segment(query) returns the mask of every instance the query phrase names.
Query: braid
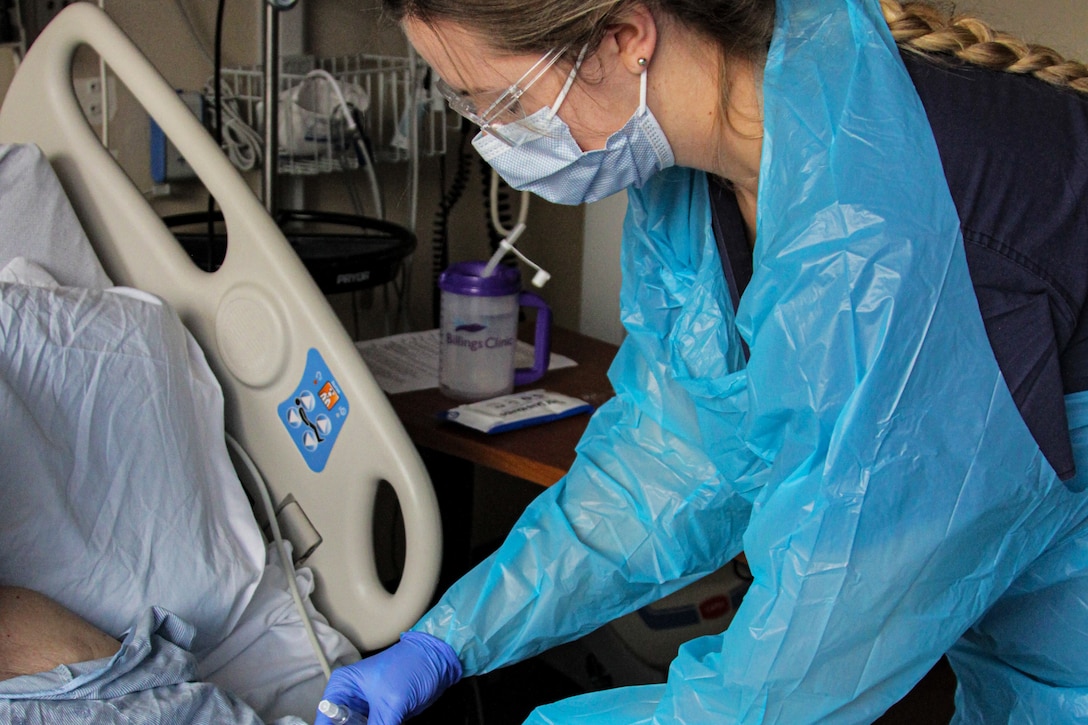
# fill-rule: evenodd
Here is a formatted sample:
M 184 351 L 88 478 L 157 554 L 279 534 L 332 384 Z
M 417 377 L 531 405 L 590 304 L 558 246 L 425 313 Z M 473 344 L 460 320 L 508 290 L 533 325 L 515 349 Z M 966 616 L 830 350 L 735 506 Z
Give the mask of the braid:
M 911 0 L 901 3 L 897 0 L 881 0 L 883 13 L 895 40 L 902 48 L 919 53 L 951 54 L 964 61 L 994 70 L 1031 75 L 1052 84 L 1088 93 L 1088 66 L 1077 61 L 1067 60 L 1051 48 L 1027 43 L 1007 33 L 995 30 L 983 21 L 971 16 L 949 16 L 927 3 Z

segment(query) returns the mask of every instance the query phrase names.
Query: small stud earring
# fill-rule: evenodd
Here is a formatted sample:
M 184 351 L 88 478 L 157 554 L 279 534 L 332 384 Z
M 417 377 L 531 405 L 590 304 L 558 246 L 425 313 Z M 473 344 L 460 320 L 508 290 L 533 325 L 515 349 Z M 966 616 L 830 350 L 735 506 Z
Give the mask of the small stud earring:
M 646 67 L 648 63 L 647 59 L 643 57 L 641 57 L 637 59 L 637 64 L 641 67 Z

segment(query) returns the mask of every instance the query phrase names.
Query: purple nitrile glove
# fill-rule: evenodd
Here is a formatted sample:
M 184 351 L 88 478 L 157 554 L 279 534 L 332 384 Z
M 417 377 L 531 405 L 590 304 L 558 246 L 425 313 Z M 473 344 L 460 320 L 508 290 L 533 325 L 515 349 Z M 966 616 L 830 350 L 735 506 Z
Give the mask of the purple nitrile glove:
M 459 681 L 462 675 L 462 667 L 453 649 L 440 639 L 422 632 L 410 631 L 402 634 L 399 642 L 379 653 L 333 672 L 324 692 L 325 699 L 368 717 L 368 725 L 399 725 L 407 718 L 417 714 L 434 702 L 447 688 Z M 330 725 L 331 721 L 319 712 L 313 725 Z

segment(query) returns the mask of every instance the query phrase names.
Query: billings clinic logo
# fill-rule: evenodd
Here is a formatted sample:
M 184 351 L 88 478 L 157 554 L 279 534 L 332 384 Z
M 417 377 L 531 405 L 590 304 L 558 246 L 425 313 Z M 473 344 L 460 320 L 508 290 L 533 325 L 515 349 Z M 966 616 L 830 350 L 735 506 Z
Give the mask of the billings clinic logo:
M 445 344 L 465 348 L 472 352 L 484 349 L 491 350 L 499 348 L 510 347 L 516 345 L 516 337 L 503 338 L 494 336 L 481 337 L 477 334 L 487 330 L 487 325 L 474 322 L 456 324 L 453 331 L 445 333 Z

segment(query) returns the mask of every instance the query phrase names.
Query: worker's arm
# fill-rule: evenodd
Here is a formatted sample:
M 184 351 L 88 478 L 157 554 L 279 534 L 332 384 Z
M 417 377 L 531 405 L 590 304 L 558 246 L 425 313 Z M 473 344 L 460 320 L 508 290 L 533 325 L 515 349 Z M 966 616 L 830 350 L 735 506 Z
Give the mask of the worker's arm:
M 455 584 L 415 628 L 450 643 L 468 674 L 494 669 L 573 639 L 721 567 L 737 554 L 768 461 L 744 440 L 749 401 L 743 347 L 713 233 L 705 175 L 674 167 L 662 172 L 629 199 L 623 246 L 624 281 L 621 302 L 627 335 L 608 374 L 617 396 L 595 413 L 578 448 L 578 455 L 568 475 L 531 504 L 497 552 Z
M 581 444 L 575 465 L 564 480 L 539 496 L 524 513 L 498 551 L 455 584 L 416 628 L 439 637 L 455 649 L 468 675 L 490 670 L 533 655 L 555 645 L 569 641 L 721 567 L 740 551 L 741 538 L 750 514 L 750 501 L 724 482 L 706 455 L 689 441 L 659 426 L 622 396 L 597 411 Z
M 752 491 L 739 491 L 724 482 L 719 467 L 697 441 L 704 423 L 688 398 L 629 342 L 624 345 L 612 372 L 618 395 L 593 415 L 569 475 L 532 502 L 498 551 L 455 584 L 414 628 L 389 650 L 334 672 L 324 696 L 329 700 L 387 723 L 399 722 L 419 712 L 464 674 L 477 674 L 530 656 L 556 644 L 568 641 L 720 567 L 739 551 L 741 536 L 750 516 Z M 725 462 L 740 440 L 723 433 L 714 452 Z M 743 400 L 744 374 L 727 375 L 737 401 Z M 750 471 L 760 465 L 736 449 L 732 455 Z M 640 381 L 654 393 L 638 392 L 623 381 Z

